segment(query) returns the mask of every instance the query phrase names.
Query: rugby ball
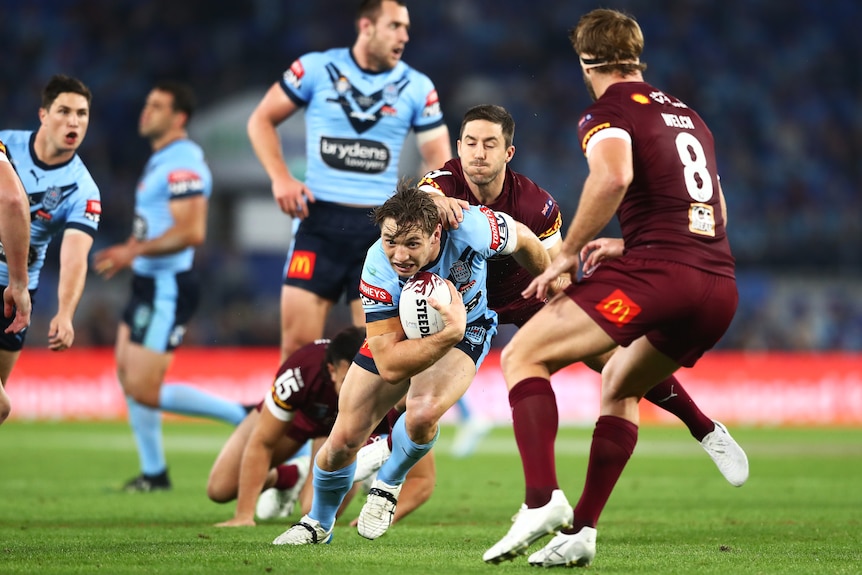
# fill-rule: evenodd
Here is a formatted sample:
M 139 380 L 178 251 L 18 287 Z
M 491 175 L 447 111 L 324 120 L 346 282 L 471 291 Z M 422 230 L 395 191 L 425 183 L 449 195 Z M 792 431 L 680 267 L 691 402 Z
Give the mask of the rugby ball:
M 408 339 L 417 339 L 437 333 L 446 327 L 441 314 L 428 303 L 427 299 L 432 296 L 439 302 L 446 304 L 451 303 L 451 295 L 445 281 L 439 276 L 430 272 L 420 271 L 412 276 L 403 286 L 399 302 L 399 314 L 402 327 Z

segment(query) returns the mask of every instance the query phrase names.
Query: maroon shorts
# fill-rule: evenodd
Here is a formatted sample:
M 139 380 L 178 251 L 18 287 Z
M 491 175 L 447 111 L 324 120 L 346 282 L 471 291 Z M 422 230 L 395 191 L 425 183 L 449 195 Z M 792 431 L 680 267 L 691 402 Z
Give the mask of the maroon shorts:
M 686 265 L 663 260 L 649 260 L 624 256 L 603 263 L 590 275 L 566 289 L 565 293 L 576 303 L 619 345 L 624 347 L 645 334 L 654 347 L 681 365 L 689 368 L 724 335 L 737 309 L 738 295 L 735 278 L 708 273 Z

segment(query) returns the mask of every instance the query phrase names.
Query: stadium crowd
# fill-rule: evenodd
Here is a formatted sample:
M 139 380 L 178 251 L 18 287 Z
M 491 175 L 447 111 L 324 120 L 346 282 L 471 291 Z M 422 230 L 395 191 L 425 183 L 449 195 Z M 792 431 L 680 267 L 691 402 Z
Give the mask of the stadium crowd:
M 713 129 L 729 211 L 728 231 L 737 261 L 741 299 L 737 317 L 719 349 L 862 350 L 862 226 L 861 222 L 862 142 L 862 71 L 853 57 L 862 53 L 862 38 L 854 29 L 862 17 L 862 5 L 853 0 L 784 4 L 779 11 L 769 0 L 722 2 L 622 0 L 615 6 L 634 13 L 648 38 L 644 56 L 647 79 L 692 102 Z M 81 77 L 93 89 L 92 124 L 81 153 L 103 193 L 103 216 L 96 249 L 120 241 L 129 234 L 138 171 L 150 151 L 135 131 L 142 95 L 155 80 L 168 77 L 186 80 L 196 89 L 202 110 L 240 91 L 263 90 L 301 53 L 340 44 L 351 36 L 353 13 L 339 1 L 283 2 L 276 0 L 231 3 L 112 0 L 18 0 L 7 4 L 0 22 L 0 46 L 8 56 L 0 62 L 0 106 L 5 126 L 32 130 L 38 123 L 36 105 L 41 87 L 51 74 L 62 72 Z M 452 134 L 464 110 L 476 103 L 493 102 L 507 107 L 516 119 L 518 155 L 512 167 L 528 174 L 557 198 L 565 218 L 573 215 L 586 168 L 577 139 L 577 113 L 588 104 L 566 35 L 584 7 L 564 0 L 546 0 L 534 14 L 525 18 L 522 3 L 511 0 L 464 0 L 450 3 L 414 3 L 407 59 L 434 79 Z M 200 319 L 187 336 L 187 343 L 205 345 L 278 345 L 278 292 L 283 253 L 239 253 L 228 235 L 212 229 L 207 246 L 198 253 L 207 286 Z M 89 280 L 77 317 L 78 345 L 112 345 L 119 303 L 101 280 Z M 47 273 L 34 314 L 34 326 L 49 316 L 52 277 Z M 41 345 L 42 328 L 31 330 L 31 345 Z M 266 187 L 248 191 L 249 196 L 270 197 Z M 213 203 L 221 201 L 216 181 Z

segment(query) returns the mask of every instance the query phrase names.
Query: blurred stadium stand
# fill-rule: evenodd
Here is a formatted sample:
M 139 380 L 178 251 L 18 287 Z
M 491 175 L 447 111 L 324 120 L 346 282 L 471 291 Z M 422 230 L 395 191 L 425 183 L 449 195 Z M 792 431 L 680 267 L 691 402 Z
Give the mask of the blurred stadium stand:
M 690 103 L 707 121 L 715 133 L 723 185 L 729 204 L 729 233 L 737 260 L 741 297 L 740 310 L 722 349 L 862 350 L 862 97 L 861 36 L 862 6 L 857 0 L 787 3 L 764 0 L 622 0 L 614 4 L 638 17 L 646 35 L 647 80 Z M 244 129 L 247 112 L 295 57 L 305 52 L 353 42 L 353 1 L 290 2 L 270 0 L 224 3 L 195 0 L 6 0 L 0 24 L 0 127 L 37 128 L 40 88 L 51 74 L 61 72 L 81 77 L 94 91 L 92 122 L 81 154 L 102 189 L 104 215 L 96 249 L 125 238 L 130 228 L 135 182 L 150 150 L 137 135 L 137 115 L 152 81 L 169 76 L 193 84 L 202 105 L 192 130 L 205 146 L 217 174 L 209 241 L 199 256 L 207 287 L 204 308 L 193 323 L 188 340 L 199 345 L 272 345 L 278 340 L 277 301 L 287 234 L 260 237 L 254 230 L 289 228 L 288 220 L 275 220 L 267 180 L 253 159 Z M 513 165 L 552 192 L 570 218 L 587 170 L 575 136 L 578 115 L 589 103 L 566 32 L 590 6 L 565 0 L 538 0 L 531 16 L 517 0 L 459 0 L 458 2 L 409 2 L 413 26 L 405 60 L 434 78 L 453 137 L 467 106 L 487 102 L 503 104 L 515 115 L 517 152 Z M 109 282 L 91 277 L 77 317 L 78 345 L 110 345 L 126 291 L 122 279 Z M 42 345 L 53 303 L 56 274 L 47 273 L 38 297 L 30 345 Z M 286 151 L 301 170 L 302 149 L 296 145 L 297 126 L 284 126 Z M 331 330 L 347 320 L 344 314 L 334 315 Z

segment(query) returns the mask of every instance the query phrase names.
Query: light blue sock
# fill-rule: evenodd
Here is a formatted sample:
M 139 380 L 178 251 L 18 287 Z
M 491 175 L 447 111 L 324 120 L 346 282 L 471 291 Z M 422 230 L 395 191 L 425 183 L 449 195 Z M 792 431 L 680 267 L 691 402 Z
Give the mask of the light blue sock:
M 141 404 L 130 397 L 126 396 L 129 423 L 132 430 L 137 447 L 142 472 L 147 475 L 157 475 L 167 470 L 162 438 L 162 418 L 161 411 Z
M 233 425 L 238 425 L 247 415 L 246 411 L 242 404 L 224 399 L 187 384 L 166 384 L 161 387 L 159 398 L 159 403 L 162 410 L 185 415 L 201 416 L 220 420 Z
M 459 413 L 459 419 L 462 421 L 468 421 L 471 417 L 471 410 L 466 400 L 463 396 L 457 400 L 456 406 Z
M 332 528 L 335 522 L 337 512 L 345 496 L 353 485 L 353 479 L 356 466 L 355 461 L 346 467 L 335 471 L 325 471 L 319 468 L 315 460 L 313 470 L 313 486 L 314 490 L 312 506 L 309 515 L 312 519 L 316 519 L 327 532 Z
M 428 444 L 417 444 L 410 439 L 406 431 L 405 422 L 406 417 L 400 417 L 392 429 L 392 451 L 391 455 L 378 472 L 378 479 L 389 485 L 399 485 L 403 483 L 408 472 L 435 444 L 439 436 L 439 427 L 433 439 Z

